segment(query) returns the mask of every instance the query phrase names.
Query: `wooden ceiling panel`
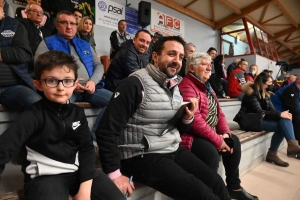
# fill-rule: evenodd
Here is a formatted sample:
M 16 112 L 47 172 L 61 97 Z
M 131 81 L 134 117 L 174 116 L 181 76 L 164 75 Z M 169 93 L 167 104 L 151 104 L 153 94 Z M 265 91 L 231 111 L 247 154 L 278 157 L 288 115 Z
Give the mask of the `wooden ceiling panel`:
M 195 12 L 197 12 L 203 16 L 208 19 L 212 20 L 211 13 L 210 4 L 210 0 L 205 0 L 201 1 L 197 1 L 188 7 L 187 8 Z M 199 7 L 201 7 L 201 12 L 199 13 Z
M 228 9 L 225 5 L 224 7 L 224 4 L 215 0 L 214 0 L 215 14 L 215 21 L 219 21 L 231 14 L 233 12 L 229 7 Z
M 253 3 L 257 1 L 258 0 L 226 0 L 229 2 L 233 4 L 239 8 L 242 9 Z
M 253 12 L 252 12 L 249 14 L 248 15 L 252 17 L 254 20 L 259 21 L 263 13 L 265 7 L 262 7 L 258 9 Z

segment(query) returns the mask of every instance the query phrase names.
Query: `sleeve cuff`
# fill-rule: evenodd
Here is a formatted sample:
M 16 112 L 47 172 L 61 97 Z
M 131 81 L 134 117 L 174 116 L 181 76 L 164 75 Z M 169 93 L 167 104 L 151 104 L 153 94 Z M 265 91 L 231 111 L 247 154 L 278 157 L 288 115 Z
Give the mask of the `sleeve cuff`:
M 183 118 L 182 121 L 184 124 L 189 124 L 193 122 L 194 118 L 194 116 L 189 120 L 187 120 Z
M 121 176 L 122 175 L 119 169 L 115 171 L 108 174 L 108 177 L 112 180 L 117 178 Z

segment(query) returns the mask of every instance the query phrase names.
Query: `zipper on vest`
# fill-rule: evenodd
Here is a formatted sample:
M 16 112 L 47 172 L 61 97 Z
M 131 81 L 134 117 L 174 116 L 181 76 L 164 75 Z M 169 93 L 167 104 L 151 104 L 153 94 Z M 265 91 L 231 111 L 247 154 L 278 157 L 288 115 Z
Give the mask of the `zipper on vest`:
M 144 149 L 141 149 L 141 154 L 142 152 L 141 158 L 143 158 L 144 153 Z

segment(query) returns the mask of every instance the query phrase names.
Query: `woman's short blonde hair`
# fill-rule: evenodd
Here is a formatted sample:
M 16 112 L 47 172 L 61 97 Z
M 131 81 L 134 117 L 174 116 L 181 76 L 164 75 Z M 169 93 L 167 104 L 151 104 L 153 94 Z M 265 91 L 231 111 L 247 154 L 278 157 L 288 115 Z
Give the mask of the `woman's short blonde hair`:
M 90 20 L 91 20 L 92 24 L 92 28 L 90 33 L 93 38 L 94 34 L 94 24 L 92 18 L 88 17 L 90 16 L 86 16 L 82 18 L 79 23 L 77 28 L 80 33 L 84 30 L 84 25 L 85 21 Z
M 201 59 L 209 60 L 207 61 L 211 62 L 211 57 L 208 53 L 204 52 L 196 52 L 192 54 L 191 54 L 187 57 L 186 68 L 186 74 L 190 71 L 190 67 L 192 64 L 193 68 L 197 68 L 199 63 L 203 60 Z

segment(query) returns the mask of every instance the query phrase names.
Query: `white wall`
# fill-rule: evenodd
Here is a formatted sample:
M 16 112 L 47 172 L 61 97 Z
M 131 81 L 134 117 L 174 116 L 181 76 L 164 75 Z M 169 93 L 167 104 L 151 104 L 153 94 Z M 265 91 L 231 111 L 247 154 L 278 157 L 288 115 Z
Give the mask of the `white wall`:
M 238 57 L 239 56 L 227 58 L 226 57 L 225 64 L 227 66 L 232 63 L 235 59 L 239 58 L 243 58 L 248 61 L 248 65 L 256 64 L 258 66 L 259 70 L 259 72 L 263 71 L 265 69 L 272 70 L 273 72 L 273 78 L 275 79 L 277 74 L 280 69 L 280 66 L 275 66 L 276 62 L 270 60 L 266 58 L 259 55 L 245 55 Z M 249 66 L 247 72 L 249 72 Z M 294 73 L 294 70 L 291 72 Z M 280 73 L 279 74 L 280 76 Z
M 209 47 L 214 47 L 219 50 L 219 42 L 218 31 L 215 31 L 210 27 L 200 22 L 178 12 L 167 7 L 152 0 L 145 0 L 151 3 L 152 8 L 168 14 L 177 17 L 185 22 L 185 41 L 194 43 L 196 46 L 196 51 L 207 51 Z M 98 54 L 103 55 L 109 55 L 110 46 L 109 37 L 113 29 L 108 28 L 96 25 L 95 26 L 95 30 L 96 50 Z M 141 1 L 135 0 L 128 0 L 128 3 L 131 3 L 130 7 L 138 10 L 138 3 Z M 6 0 L 13 8 L 14 12 L 17 7 L 20 7 L 20 5 L 14 4 L 12 0 Z M 126 0 L 112 0 L 125 6 Z
M 239 41 L 238 43 L 235 43 L 235 41 L 236 39 L 230 35 L 223 35 L 222 38 L 233 43 L 234 47 L 234 55 L 241 55 L 246 53 L 247 51 L 250 52 L 249 44 L 243 41 Z M 226 54 L 229 55 L 229 48 L 230 44 L 227 42 L 223 41 L 222 46 L 222 54 Z

